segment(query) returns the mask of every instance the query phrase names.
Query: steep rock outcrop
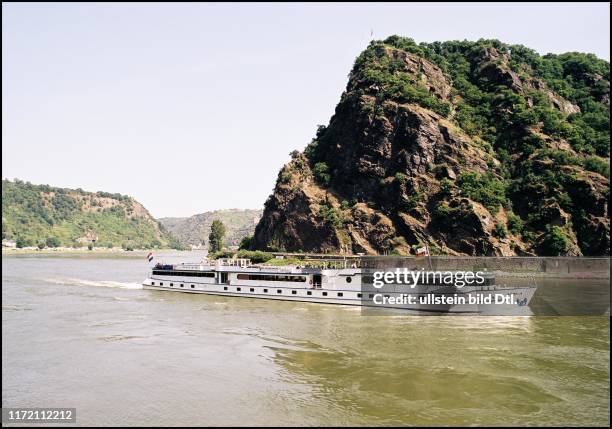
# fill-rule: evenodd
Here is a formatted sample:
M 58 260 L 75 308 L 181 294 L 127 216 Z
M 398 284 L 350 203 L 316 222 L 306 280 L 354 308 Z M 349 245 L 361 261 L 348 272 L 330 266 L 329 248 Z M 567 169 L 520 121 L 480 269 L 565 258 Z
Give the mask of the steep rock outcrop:
M 581 132 L 581 123 L 573 125 L 582 113 L 581 106 L 553 91 L 543 72 L 534 69 L 539 64 L 519 48 L 516 54 L 498 43 L 464 42 L 424 46 L 395 36 L 384 42 L 373 42 L 357 60 L 329 125 L 321 128 L 303 153 L 294 153 L 292 161 L 282 169 L 254 235 L 253 248 L 272 250 L 379 254 L 409 254 L 426 244 L 437 253 L 477 255 L 582 254 L 609 254 L 609 221 L 607 211 L 609 181 L 604 164 L 609 152 L 609 130 L 607 147 L 598 142 L 596 155 L 565 129 Z M 597 141 L 605 143 L 606 134 L 600 127 Z M 606 98 L 594 90 L 592 99 Z

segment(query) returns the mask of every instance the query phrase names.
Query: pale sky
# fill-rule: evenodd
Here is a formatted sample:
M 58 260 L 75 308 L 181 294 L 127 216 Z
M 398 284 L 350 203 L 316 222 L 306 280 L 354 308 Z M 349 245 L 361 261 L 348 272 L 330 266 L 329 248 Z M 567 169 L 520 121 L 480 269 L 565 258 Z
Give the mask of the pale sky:
M 396 34 L 427 42 L 460 39 L 496 38 L 510 44 L 521 43 L 543 54 L 573 51 L 591 52 L 609 61 L 610 3 L 550 4 L 236 4 L 20 4 L 2 3 L 2 176 L 58 186 L 129 194 L 145 205 L 155 217 L 192 215 L 204 211 L 227 208 L 260 208 L 272 190 L 279 170 L 293 149 L 302 150 L 315 134 L 317 124 L 327 124 L 343 90 L 355 57 L 368 45 L 371 29 L 376 40 Z

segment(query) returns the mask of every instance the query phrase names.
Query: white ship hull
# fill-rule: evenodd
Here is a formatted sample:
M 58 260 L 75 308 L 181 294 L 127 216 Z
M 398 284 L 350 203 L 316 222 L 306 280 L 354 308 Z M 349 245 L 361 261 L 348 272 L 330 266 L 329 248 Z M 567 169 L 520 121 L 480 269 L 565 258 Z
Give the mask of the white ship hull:
M 143 284 L 144 289 L 200 294 L 234 297 L 275 300 L 288 301 L 307 302 L 329 304 L 346 305 L 361 306 L 361 298 L 335 298 L 320 296 L 307 296 L 304 292 L 300 293 L 297 290 L 295 295 L 286 293 L 275 295 L 272 293 L 263 293 L 262 291 L 248 292 L 224 291 L 222 285 L 215 287 L 211 285 L 205 288 L 186 288 L 163 286 L 153 286 L 147 283 L 151 279 L 147 279 Z
M 415 289 L 398 286 L 395 291 L 383 292 L 373 290 L 366 292 L 362 290 L 360 270 L 323 270 L 317 274 L 299 270 L 285 271 L 260 268 L 231 269 L 231 267 L 210 268 L 202 271 L 190 272 L 188 276 L 182 276 L 180 272 L 175 272 L 171 275 L 154 274 L 142 283 L 145 289 L 236 297 L 290 301 L 383 308 L 392 308 L 423 312 L 473 313 L 507 314 L 524 314 L 535 290 L 535 287 L 521 288 L 512 288 L 496 286 L 473 287 L 460 290 L 455 288 L 443 287 L 420 286 Z M 408 294 L 419 297 L 433 294 L 437 296 L 463 296 L 468 302 L 470 295 L 489 296 L 505 297 L 509 304 L 486 305 L 481 302 L 449 305 L 432 302 L 423 302 L 415 304 L 405 303 L 401 304 L 389 303 L 389 299 L 397 300 Z M 290 278 L 294 281 L 278 281 L 279 278 Z

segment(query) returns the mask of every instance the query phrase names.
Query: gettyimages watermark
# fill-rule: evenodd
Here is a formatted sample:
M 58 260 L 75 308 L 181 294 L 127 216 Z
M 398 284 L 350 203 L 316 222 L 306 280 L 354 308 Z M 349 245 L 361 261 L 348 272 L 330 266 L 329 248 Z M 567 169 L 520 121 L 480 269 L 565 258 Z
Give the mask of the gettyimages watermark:
M 409 269 L 405 267 L 397 267 L 393 269 L 379 270 L 363 270 L 361 294 L 362 305 L 366 314 L 370 308 L 412 311 L 425 314 L 447 314 L 451 313 L 462 314 L 523 314 L 536 289 L 536 286 L 509 287 L 496 284 L 495 277 L 488 273 L 481 271 L 438 271 Z
M 363 315 L 384 315 L 394 311 L 399 311 L 422 315 L 486 315 L 494 316 L 569 315 L 609 315 L 609 279 L 598 282 L 589 282 L 588 288 L 574 280 L 563 280 L 538 279 L 528 276 L 520 278 L 504 278 L 495 273 L 484 270 L 439 270 L 414 267 L 415 259 L 385 258 L 373 258 L 363 261 L 360 294 Z
M 461 289 L 467 285 L 484 285 L 486 281 L 486 273 L 481 271 L 474 272 L 470 271 L 425 271 L 425 269 L 417 270 L 410 270 L 406 267 L 400 268 L 399 267 L 394 270 L 380 271 L 374 271 L 372 274 L 372 283 L 375 288 L 380 288 L 386 285 L 393 284 L 402 284 L 414 288 L 420 284 L 429 284 L 433 285 L 438 284 L 454 285 Z

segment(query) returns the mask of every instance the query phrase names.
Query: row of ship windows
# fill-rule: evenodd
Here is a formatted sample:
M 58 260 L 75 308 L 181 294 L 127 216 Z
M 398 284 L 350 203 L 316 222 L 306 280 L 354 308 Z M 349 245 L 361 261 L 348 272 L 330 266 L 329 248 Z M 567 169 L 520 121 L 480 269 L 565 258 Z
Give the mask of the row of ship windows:
M 288 282 L 286 281 L 297 282 L 305 282 L 307 277 L 303 276 L 281 275 L 272 275 L 250 274 L 237 274 L 237 279 L 242 280 L 248 280 L 271 281 L 281 281 Z
M 285 275 L 274 275 L 252 274 L 238 274 L 237 278 L 241 280 L 277 281 L 290 282 L 306 282 L 307 278 L 305 276 Z M 176 276 L 185 276 L 202 277 L 215 278 L 215 272 L 206 272 L 194 271 L 190 272 L 180 271 L 153 270 L 153 275 Z
M 297 295 L 297 290 L 291 290 L 291 295 Z M 322 291 L 322 296 L 328 296 L 328 291 Z M 343 292 L 337 292 L 337 297 L 343 297 Z M 234 289 L 238 292 L 242 291 L 242 287 L 237 287 Z M 280 289 L 277 289 L 277 294 L 282 294 L 284 290 Z M 263 288 L 263 293 L 269 293 L 269 290 L 267 288 Z M 312 295 L 312 291 L 308 290 L 306 295 L 310 296 Z M 224 291 L 229 291 L 229 287 L 224 285 Z M 362 294 L 357 292 L 357 298 L 361 298 Z M 255 292 L 255 288 L 250 288 L 249 291 L 251 292 Z M 174 283 L 169 283 L 169 287 L 174 287 Z M 161 281 L 158 286 L 162 286 L 165 284 Z M 374 294 L 369 294 L 370 299 L 374 297 Z M 179 287 L 184 288 L 184 284 L 182 282 Z M 193 289 L 196 287 L 192 284 L 190 287 Z M 155 282 L 152 282 L 152 286 L 155 286 Z
M 215 272 L 203 272 L 199 271 L 183 272 L 178 271 L 158 270 L 153 270 L 153 275 L 176 276 L 187 276 L 200 277 L 204 277 L 215 278 Z

